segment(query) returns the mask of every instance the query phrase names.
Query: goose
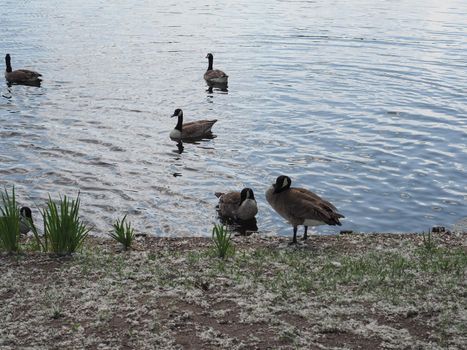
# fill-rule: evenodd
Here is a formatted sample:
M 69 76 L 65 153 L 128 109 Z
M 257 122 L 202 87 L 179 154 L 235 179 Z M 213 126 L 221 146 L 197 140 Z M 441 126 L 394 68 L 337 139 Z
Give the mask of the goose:
M 30 230 L 30 226 L 28 222 L 32 224 L 33 222 L 31 209 L 30 208 L 25 206 L 20 209 L 20 223 L 19 225 L 21 234 L 27 234 Z
M 316 194 L 306 189 L 300 188 L 291 188 L 291 180 L 288 176 L 282 175 L 277 178 L 275 183 L 265 193 L 267 201 L 275 211 L 289 222 L 293 227 L 293 239 L 291 244 L 297 244 L 296 234 L 298 225 L 304 225 L 305 229 L 303 239 L 307 240 L 307 232 L 308 226 L 329 225 L 342 225 L 338 218 L 345 218 L 339 213 L 334 205 L 320 197 Z
M 28 220 L 31 224 L 33 222 L 31 209 L 28 207 L 21 207 L 20 211 L 19 220 L 19 230 L 21 234 L 26 234 L 30 231 L 30 227 L 28 224 Z M 4 219 L 6 218 L 2 216 L 1 218 L 0 216 L 0 220 Z
M 6 54 L 5 59 L 6 66 L 5 77 L 8 83 L 24 84 L 28 85 L 40 85 L 41 79 L 39 78 L 43 75 L 34 71 L 22 69 L 16 70 L 13 71 L 11 65 L 11 58 L 9 54 Z
M 206 138 L 213 137 L 212 133 L 211 128 L 217 121 L 216 119 L 212 120 L 201 120 L 185 123 L 183 123 L 183 113 L 182 109 L 176 109 L 171 117 L 178 117 L 178 121 L 175 127 L 170 134 L 170 138 L 174 140 L 188 140 Z
M 254 195 L 253 190 L 249 188 L 245 188 L 240 192 L 232 192 L 224 193 L 216 192 L 215 194 L 219 199 L 218 209 L 221 216 L 230 218 L 234 219 L 238 219 L 246 221 L 254 218 L 258 211 L 256 201 Z
M 219 84 L 227 84 L 228 80 L 228 75 L 222 71 L 220 70 L 214 70 L 213 67 L 213 55 L 209 52 L 206 57 L 206 58 L 208 58 L 209 65 L 208 63 L 208 68 L 204 75 L 204 78 L 208 85 Z

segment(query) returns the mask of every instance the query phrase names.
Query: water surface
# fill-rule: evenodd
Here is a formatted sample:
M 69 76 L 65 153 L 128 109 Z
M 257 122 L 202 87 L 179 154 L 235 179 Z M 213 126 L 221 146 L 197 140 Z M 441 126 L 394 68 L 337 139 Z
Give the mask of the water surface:
M 0 52 L 12 54 L 13 68 L 35 68 L 45 76 L 41 88 L 2 85 L 0 104 L 0 185 L 15 185 L 21 203 L 43 208 L 48 194 L 74 196 L 81 191 L 82 216 L 96 227 L 96 232 L 106 232 L 115 219 L 127 213 L 137 230 L 157 235 L 207 235 L 216 219 L 214 192 L 248 186 L 255 190 L 259 205 L 258 230 L 289 235 L 292 229 L 270 209 L 264 198 L 264 192 L 280 173 L 290 175 L 295 185 L 309 188 L 333 202 L 346 217 L 343 228 L 364 231 L 404 232 L 425 230 L 436 224 L 449 226 L 466 217 L 467 111 L 467 3 L 463 0 L 397 2 L 365 0 L 307 1 L 203 1 L 177 2 L 84 0 L 80 1 L 6 1 L 0 16 Z M 168 136 L 176 121 L 169 118 L 175 108 L 183 108 L 186 119 L 218 118 L 213 129 L 218 138 L 184 146 L 182 154 Z M 214 53 L 214 67 L 225 70 L 229 75 L 229 93 L 207 93 L 202 77 L 207 65 L 207 52 Z M 338 232 L 337 227 L 321 228 L 317 232 Z

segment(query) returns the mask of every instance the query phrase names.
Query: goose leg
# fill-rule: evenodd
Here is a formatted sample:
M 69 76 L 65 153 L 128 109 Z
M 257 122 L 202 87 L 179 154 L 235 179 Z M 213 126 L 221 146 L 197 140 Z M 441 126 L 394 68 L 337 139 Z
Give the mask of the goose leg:
M 304 233 L 303 240 L 307 240 L 308 236 L 307 234 L 308 226 L 304 226 L 305 230 L 304 228 Z
M 297 244 L 297 240 L 296 236 L 297 232 L 297 226 L 294 226 L 293 228 L 294 236 L 293 234 L 293 239 L 291 243 L 288 244 L 290 245 Z

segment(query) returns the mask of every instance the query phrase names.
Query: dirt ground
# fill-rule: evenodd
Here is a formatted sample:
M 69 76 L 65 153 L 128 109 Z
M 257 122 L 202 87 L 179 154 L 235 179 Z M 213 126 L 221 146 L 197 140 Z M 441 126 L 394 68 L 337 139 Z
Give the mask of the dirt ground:
M 433 234 L 434 236 L 381 234 L 325 236 L 313 236 L 306 242 L 294 247 L 288 245 L 290 238 L 279 237 L 241 236 L 234 238 L 235 254 L 225 260 L 218 258 L 210 238 L 170 238 L 138 237 L 131 251 L 123 252 L 117 243 L 105 238 L 89 238 L 81 252 L 68 257 L 57 257 L 24 249 L 20 255 L 0 254 L 0 349 L 467 349 L 467 290 L 466 286 L 467 248 L 467 234 Z

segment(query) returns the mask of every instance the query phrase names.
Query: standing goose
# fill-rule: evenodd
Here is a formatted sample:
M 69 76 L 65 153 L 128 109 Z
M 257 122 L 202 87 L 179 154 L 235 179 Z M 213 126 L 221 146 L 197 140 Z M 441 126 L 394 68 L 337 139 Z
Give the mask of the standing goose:
M 308 226 L 329 225 L 341 225 L 339 218 L 344 218 L 344 216 L 337 212 L 336 207 L 329 202 L 323 199 L 314 193 L 308 190 L 300 188 L 291 188 L 291 179 L 287 176 L 281 175 L 276 179 L 276 183 L 271 186 L 266 192 L 266 198 L 268 202 L 276 212 L 289 221 L 293 226 L 293 236 L 292 245 L 297 243 L 296 235 L 298 225 L 305 225 L 304 238 L 302 239 L 307 240 L 307 232 Z
M 247 220 L 253 219 L 258 212 L 257 205 L 254 195 L 253 190 L 249 188 L 244 188 L 241 192 L 215 193 L 215 194 L 219 199 L 218 209 L 221 216 L 230 218 L 234 219 Z
M 29 85 L 40 85 L 41 80 L 40 78 L 42 75 L 34 71 L 22 69 L 16 70 L 13 71 L 11 65 L 11 58 L 8 53 L 5 57 L 6 68 L 5 75 L 5 79 L 10 83 L 22 84 Z
M 211 129 L 214 124 L 218 120 L 201 120 L 185 123 L 183 123 L 183 113 L 182 109 L 176 109 L 171 117 L 178 117 L 178 121 L 174 129 L 171 131 L 170 136 L 171 139 L 180 141 L 183 140 L 191 140 L 195 139 L 208 138 L 213 136 Z
M 213 85 L 217 84 L 221 85 L 224 84 L 226 85 L 228 81 L 228 75 L 222 71 L 220 70 L 214 70 L 213 67 L 213 55 L 209 52 L 206 57 L 206 58 L 208 58 L 209 65 L 208 63 L 208 68 L 204 75 L 204 78 L 208 85 Z

